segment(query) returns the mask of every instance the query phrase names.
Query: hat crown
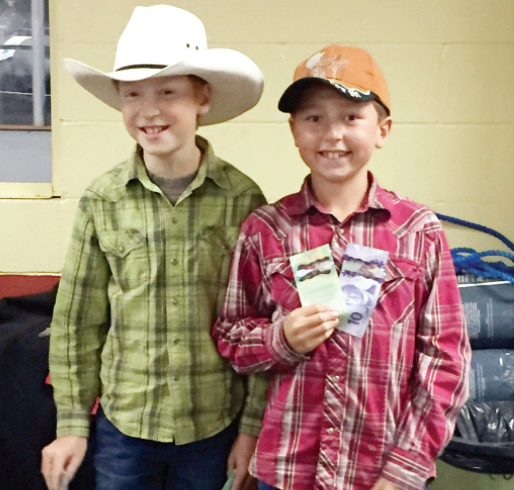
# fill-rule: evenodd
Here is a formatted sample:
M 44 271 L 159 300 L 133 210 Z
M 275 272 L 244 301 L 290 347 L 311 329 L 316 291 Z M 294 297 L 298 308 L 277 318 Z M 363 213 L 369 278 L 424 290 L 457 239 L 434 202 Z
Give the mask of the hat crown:
M 193 14 L 182 9 L 167 5 L 154 5 L 156 6 L 144 7 L 140 6 L 135 8 L 131 17 L 118 42 L 114 67 L 114 72 L 133 67 L 152 65 L 163 67 L 176 64 L 186 59 L 195 52 L 208 49 L 205 28 L 200 19 Z
M 321 78 L 338 82 L 346 87 L 374 93 L 389 108 L 390 102 L 386 81 L 380 69 L 368 52 L 361 48 L 333 45 L 329 45 L 298 65 L 294 74 L 294 81 L 309 77 Z

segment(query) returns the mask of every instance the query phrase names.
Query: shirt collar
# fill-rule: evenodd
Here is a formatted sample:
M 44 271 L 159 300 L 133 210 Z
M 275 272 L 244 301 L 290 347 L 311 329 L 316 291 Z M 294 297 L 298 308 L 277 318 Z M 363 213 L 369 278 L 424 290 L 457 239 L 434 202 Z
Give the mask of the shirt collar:
M 309 174 L 305 179 L 299 193 L 288 196 L 281 201 L 286 210 L 289 215 L 296 215 L 303 214 L 309 211 L 312 207 L 321 213 L 327 214 L 326 210 L 319 202 L 313 192 L 311 182 L 311 177 Z M 370 185 L 368 192 L 355 213 L 364 213 L 372 210 L 381 211 L 385 211 L 390 218 L 392 207 L 392 202 L 387 192 L 379 186 L 373 174 L 368 171 L 368 178 Z
M 230 188 L 230 182 L 225 170 L 225 166 L 223 161 L 217 158 L 210 143 L 203 137 L 196 135 L 196 144 L 202 152 L 203 156 L 198 173 L 191 185 L 192 189 L 200 187 L 204 182 L 206 178 L 212 180 L 215 184 L 224 189 Z M 134 180 L 139 180 L 143 185 L 151 190 L 156 190 L 156 186 L 151 181 L 148 176 L 143 160 L 142 148 L 137 144 L 124 168 L 119 175 L 119 181 L 120 185 L 125 186 L 130 182 Z
M 192 184 L 191 183 L 193 189 L 201 186 L 204 182 L 206 178 L 211 180 L 222 189 L 230 189 L 230 182 L 225 169 L 225 163 L 216 156 L 210 143 L 204 138 L 196 134 L 196 144 L 203 154 L 202 162 L 199 168 L 198 174 Z

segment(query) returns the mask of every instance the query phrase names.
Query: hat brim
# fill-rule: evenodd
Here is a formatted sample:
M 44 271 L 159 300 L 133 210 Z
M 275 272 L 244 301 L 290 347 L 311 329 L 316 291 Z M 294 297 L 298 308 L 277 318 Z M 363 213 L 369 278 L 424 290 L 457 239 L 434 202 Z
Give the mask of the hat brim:
M 378 100 L 378 96 L 370 91 L 366 91 L 353 87 L 349 87 L 335 80 L 331 80 L 323 78 L 313 77 L 305 77 L 296 81 L 287 88 L 281 97 L 278 104 L 278 108 L 281 112 L 292 113 L 296 110 L 305 90 L 317 85 L 322 85 L 331 87 L 341 95 L 352 100 L 359 102 L 368 102 L 374 100 Z
M 245 112 L 257 104 L 262 94 L 263 88 L 263 75 L 257 65 L 245 55 L 237 51 L 228 49 L 207 49 L 195 53 L 182 62 L 161 69 L 147 68 L 126 69 L 118 72 L 105 73 L 78 61 L 70 59 L 64 59 L 66 69 L 80 85 L 96 97 L 113 108 L 120 110 L 120 100 L 115 81 L 137 81 L 155 77 L 183 75 L 195 75 L 205 80 L 211 87 L 212 95 L 209 112 L 200 117 L 199 124 L 204 126 L 229 120 Z

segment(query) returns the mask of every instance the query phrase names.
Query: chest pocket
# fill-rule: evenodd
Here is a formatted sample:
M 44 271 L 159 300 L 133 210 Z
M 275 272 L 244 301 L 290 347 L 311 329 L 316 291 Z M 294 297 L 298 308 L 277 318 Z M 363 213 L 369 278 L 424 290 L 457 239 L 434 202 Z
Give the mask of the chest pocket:
M 149 257 L 146 236 L 138 230 L 134 229 L 116 231 L 114 232 L 105 232 L 99 235 L 99 244 L 100 248 L 104 253 L 109 263 L 114 280 L 118 284 L 121 289 L 125 291 L 136 288 L 148 282 L 150 277 L 151 265 Z
M 396 256 L 390 255 L 385 270 L 384 281 L 381 288 L 376 310 L 387 325 L 393 325 L 399 322 L 404 322 L 413 316 L 415 312 L 416 281 L 419 274 L 419 266 L 415 262 Z
M 199 240 L 210 248 L 212 252 L 223 254 L 231 254 L 235 248 L 239 232 L 239 227 L 231 226 L 205 226 L 199 233 Z

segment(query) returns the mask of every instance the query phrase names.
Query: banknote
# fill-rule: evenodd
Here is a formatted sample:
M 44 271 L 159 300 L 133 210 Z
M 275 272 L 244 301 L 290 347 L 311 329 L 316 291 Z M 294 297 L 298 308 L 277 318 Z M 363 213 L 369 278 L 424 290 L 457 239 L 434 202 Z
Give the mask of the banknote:
M 340 322 L 344 311 L 344 299 L 343 292 L 340 285 L 336 268 L 334 263 L 330 247 L 327 243 L 326 245 L 312 249 L 302 253 L 291 256 L 290 260 L 302 306 L 306 306 L 316 304 L 328 305 L 340 314 Z
M 387 251 L 350 243 L 344 253 L 342 268 L 339 277 L 344 299 L 344 313 L 340 319 L 339 329 L 360 338 L 364 335 L 377 302 L 384 277 L 389 254 Z

